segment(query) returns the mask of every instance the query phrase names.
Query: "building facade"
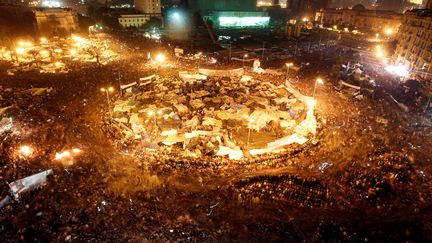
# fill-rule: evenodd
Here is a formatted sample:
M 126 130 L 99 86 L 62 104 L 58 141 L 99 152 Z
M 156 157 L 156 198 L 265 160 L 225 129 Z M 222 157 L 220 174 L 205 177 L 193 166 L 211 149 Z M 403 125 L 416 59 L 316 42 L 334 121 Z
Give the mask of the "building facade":
M 141 13 L 146 14 L 152 16 L 161 16 L 161 1 L 159 0 L 134 0 L 135 8 L 135 9 Z
M 40 9 L 34 11 L 35 19 L 35 23 L 37 32 L 41 35 L 47 36 L 62 35 L 66 35 L 75 32 L 79 30 L 79 26 L 78 19 L 76 11 L 70 9 L 60 8 L 50 8 L 48 9 Z
M 402 19 L 402 15 L 392 11 L 367 10 L 365 9 L 326 9 L 320 11 L 316 13 L 315 20 L 319 22 L 324 25 L 333 26 L 335 25 L 340 26 L 351 26 L 356 28 L 361 31 L 379 33 L 383 32 L 387 29 L 398 29 L 401 23 Z
M 411 71 L 411 75 L 414 77 L 429 81 L 429 85 L 432 78 L 432 5 L 430 9 L 418 9 L 405 12 L 400 30 L 397 36 L 398 43 L 393 57 L 394 63 L 403 64 Z M 428 4 L 432 4 L 430 0 Z
M 126 28 L 133 27 L 139 28 L 143 26 L 150 20 L 151 16 L 152 15 L 144 14 L 122 14 L 118 19 L 119 24 L 122 28 Z

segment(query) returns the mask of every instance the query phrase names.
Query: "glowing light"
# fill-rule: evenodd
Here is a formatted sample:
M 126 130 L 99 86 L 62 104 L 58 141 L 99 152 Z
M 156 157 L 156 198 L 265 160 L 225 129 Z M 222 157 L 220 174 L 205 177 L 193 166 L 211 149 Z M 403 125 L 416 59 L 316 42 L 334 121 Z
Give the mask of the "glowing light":
M 67 157 L 70 157 L 71 155 L 71 153 L 70 152 L 66 150 L 66 151 L 61 152 L 63 153 L 56 153 L 55 156 L 55 160 L 59 160 L 63 159 Z
M 316 100 L 314 99 L 308 99 L 306 102 L 307 106 L 310 108 L 312 108 L 316 106 Z
M 71 55 L 76 55 L 77 53 L 78 52 L 74 49 L 71 49 L 70 52 Z
M 333 29 L 337 30 L 339 28 L 337 27 L 339 26 L 335 25 L 334 24 Z
M 172 17 L 174 18 L 172 19 L 179 20 L 180 20 L 181 17 L 179 13 L 178 12 L 174 12 L 176 13 L 173 13 Z
M 101 88 L 100 91 L 102 92 L 106 92 L 106 89 L 105 88 Z
M 114 90 L 114 88 L 113 87 L 109 87 L 108 90 L 109 92 L 113 92 Z
M 157 60 L 160 64 L 161 63 L 165 62 L 166 59 L 165 55 L 161 54 L 158 54 L 156 57 L 156 62 Z
M 155 113 L 151 110 L 149 112 L 148 110 L 148 115 L 151 116 Z
M 73 148 L 72 151 L 74 154 L 81 153 L 82 151 L 82 150 L 77 148 Z
M 392 35 L 394 31 L 392 28 L 389 28 L 385 30 L 385 34 L 388 35 Z
M 286 63 L 285 65 L 288 67 L 290 67 L 294 65 L 293 63 Z
M 269 25 L 270 21 L 270 17 L 219 17 L 219 23 L 221 27 L 232 28 L 255 27 L 265 27 Z
M 45 37 L 41 37 L 40 40 L 40 42 L 45 43 L 47 42 L 47 39 Z
M 62 63 L 60 62 L 56 62 L 54 63 L 55 67 L 60 68 L 62 65 Z
M 25 146 L 21 146 L 19 150 L 19 153 L 23 156 L 28 157 L 32 155 L 33 154 L 33 150 L 30 146 L 24 145 Z
M 376 52 L 376 56 L 380 58 L 383 57 L 384 57 L 384 53 L 380 50 L 379 50 Z
M 319 78 L 317 78 L 316 81 L 317 84 L 323 85 L 324 83 L 323 79 Z
M 19 47 L 15 49 L 15 52 L 19 55 L 20 55 L 24 54 L 26 50 L 24 48 L 20 47 Z
M 301 20 L 304 22 L 308 22 L 310 20 L 306 17 L 305 17 Z
M 396 75 L 400 77 L 407 77 L 409 75 L 409 71 L 405 65 L 401 64 L 397 65 L 390 65 L 385 68 L 388 72 Z
M 71 38 L 76 42 L 75 45 L 78 46 L 82 46 L 88 43 L 89 42 L 85 39 L 81 37 L 74 35 L 73 34 Z

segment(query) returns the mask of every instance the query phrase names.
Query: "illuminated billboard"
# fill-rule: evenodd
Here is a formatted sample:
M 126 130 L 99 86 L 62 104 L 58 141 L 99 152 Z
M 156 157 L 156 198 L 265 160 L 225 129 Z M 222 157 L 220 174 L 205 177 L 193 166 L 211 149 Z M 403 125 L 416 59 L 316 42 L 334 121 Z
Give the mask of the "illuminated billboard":
M 270 23 L 270 18 L 266 12 L 258 11 L 213 11 L 211 17 L 212 21 L 215 23 L 217 28 L 265 28 L 269 27 Z
M 268 26 L 270 22 L 270 17 L 219 17 L 219 26 L 222 28 L 264 28 Z

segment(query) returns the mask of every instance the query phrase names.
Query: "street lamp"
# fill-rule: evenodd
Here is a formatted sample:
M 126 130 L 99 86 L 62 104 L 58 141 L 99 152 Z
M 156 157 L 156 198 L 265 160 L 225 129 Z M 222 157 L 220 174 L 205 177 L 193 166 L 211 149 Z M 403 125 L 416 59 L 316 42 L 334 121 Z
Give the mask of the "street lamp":
M 253 120 L 248 116 L 248 129 L 247 144 L 247 148 L 249 148 L 250 140 L 251 132 L 251 128 Z
M 323 79 L 319 78 L 317 78 L 315 82 L 313 94 L 313 98 L 315 98 L 316 90 L 318 84 L 322 84 L 320 85 L 324 84 L 324 83 Z
M 394 32 L 392 28 L 388 28 L 385 30 L 385 34 L 389 36 L 393 34 L 393 32 Z
M 24 54 L 26 50 L 24 48 L 20 47 L 19 47 L 15 49 L 15 52 L 19 55 L 20 55 Z
M 156 61 L 162 64 L 164 61 L 165 63 L 166 58 L 164 54 L 158 54 L 156 57 Z
M 287 68 L 286 77 L 286 82 L 288 80 L 288 76 L 289 72 L 291 66 L 293 66 L 293 63 L 286 63 Z
M 111 120 L 112 118 L 112 113 L 110 107 L 110 102 L 109 93 L 110 93 L 114 92 L 114 88 L 113 87 L 110 87 L 106 88 L 101 88 L 100 90 L 101 92 L 105 92 L 106 93 L 106 97 L 108 106 L 108 108 L 110 115 Z
M 245 58 L 249 57 L 248 56 L 248 54 L 244 54 L 243 57 L 243 69 L 245 65 Z
M 310 100 L 309 98 L 306 102 L 307 106 L 310 108 L 312 108 L 316 106 L 316 100 L 312 98 Z
M 19 152 L 23 157 L 28 157 L 32 155 L 34 151 L 33 148 L 27 145 L 24 145 L 20 147 Z

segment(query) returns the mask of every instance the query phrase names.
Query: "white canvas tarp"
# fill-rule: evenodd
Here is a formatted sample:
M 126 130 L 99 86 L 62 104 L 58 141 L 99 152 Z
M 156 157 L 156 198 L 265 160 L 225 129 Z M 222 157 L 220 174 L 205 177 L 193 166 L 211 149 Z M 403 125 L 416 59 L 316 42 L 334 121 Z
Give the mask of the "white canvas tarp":
M 306 143 L 308 140 L 307 138 L 301 137 L 300 137 L 296 134 L 292 134 L 292 135 L 282 138 L 272 142 L 268 143 L 267 147 L 269 152 L 270 151 L 281 147 L 295 143 L 302 144 Z
M 216 155 L 219 156 L 224 156 L 228 155 L 230 160 L 239 160 L 243 158 L 243 154 L 242 150 L 238 149 L 239 150 L 228 148 L 230 147 L 221 146 L 220 145 L 219 150 Z
M 241 77 L 244 73 L 244 69 L 242 68 L 237 68 L 239 69 L 225 70 L 217 70 L 203 69 L 199 69 L 199 73 L 209 76 L 228 77 Z
M 258 131 L 259 131 L 263 128 L 266 127 L 269 122 L 274 121 L 278 122 L 279 118 L 279 115 L 275 112 L 269 109 L 265 109 L 267 110 L 256 110 L 249 116 L 248 120 L 249 120 L 248 124 L 248 128 Z
M 13 196 L 18 199 L 21 193 L 35 189 L 45 185 L 48 174 L 49 175 L 53 174 L 53 170 L 49 168 L 49 170 L 44 171 L 15 181 L 9 184 L 10 189 Z

